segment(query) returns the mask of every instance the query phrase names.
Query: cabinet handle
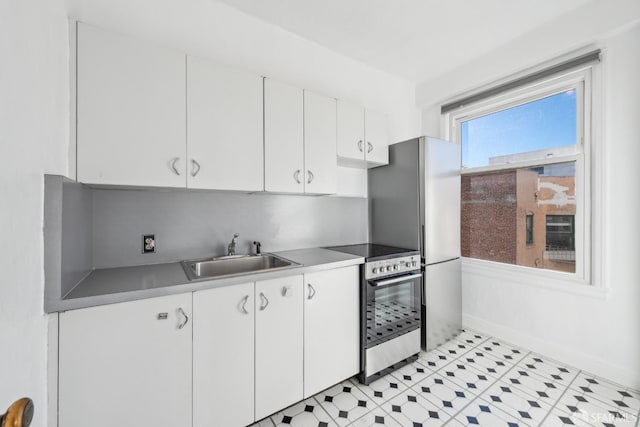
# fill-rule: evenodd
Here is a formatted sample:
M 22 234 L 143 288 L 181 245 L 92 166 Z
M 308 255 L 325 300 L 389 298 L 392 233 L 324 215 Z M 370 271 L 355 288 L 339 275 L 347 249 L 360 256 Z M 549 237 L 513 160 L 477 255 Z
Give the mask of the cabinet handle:
M 248 300 L 249 296 L 250 295 L 246 295 L 242 300 L 241 307 L 242 312 L 245 314 L 249 314 L 249 313 L 246 308 L 246 304 Z
M 260 307 L 260 311 L 261 311 L 265 310 L 269 303 L 269 301 L 262 291 L 260 294 L 261 299 L 263 302 Z
M 358 148 L 360 152 L 363 152 L 363 141 L 361 140 L 359 140 L 357 144 L 358 144 Z
M 300 170 L 296 170 L 293 175 L 293 176 L 295 180 L 298 184 L 301 184 L 300 177 Z
M 194 168 L 192 171 L 192 176 L 195 177 L 199 172 L 201 168 L 200 164 L 194 159 L 192 159 L 192 164 Z
M 314 177 L 314 175 L 310 170 L 306 172 L 308 172 L 308 177 L 307 184 L 309 184 L 313 181 Z
M 373 145 L 369 142 L 367 142 L 368 147 L 367 152 L 367 153 L 371 153 L 373 150 Z
M 184 321 L 180 324 L 178 325 L 178 329 L 182 329 L 186 326 L 189 321 L 189 317 L 187 315 L 181 307 L 180 308 L 179 306 L 178 311 L 184 318 Z
M 308 284 L 309 293 L 307 298 L 310 300 L 315 296 L 316 292 L 316 291 L 312 285 L 310 284 Z
M 177 168 L 176 165 L 176 164 L 180 159 L 180 157 L 176 157 L 171 160 L 171 167 L 176 175 L 180 176 L 180 173 Z

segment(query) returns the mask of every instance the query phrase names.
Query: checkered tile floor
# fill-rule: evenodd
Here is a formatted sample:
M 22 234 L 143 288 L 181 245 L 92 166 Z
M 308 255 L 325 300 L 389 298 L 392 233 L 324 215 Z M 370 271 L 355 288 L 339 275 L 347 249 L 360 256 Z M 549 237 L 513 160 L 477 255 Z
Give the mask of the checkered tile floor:
M 418 360 L 366 386 L 362 385 L 354 378 L 339 384 L 255 424 L 260 427 L 275 426 L 405 426 L 409 427 L 432 426 L 503 426 L 507 427 L 526 426 L 637 426 L 640 415 L 640 393 L 534 353 L 473 331 L 467 331 L 432 352 L 421 354 Z

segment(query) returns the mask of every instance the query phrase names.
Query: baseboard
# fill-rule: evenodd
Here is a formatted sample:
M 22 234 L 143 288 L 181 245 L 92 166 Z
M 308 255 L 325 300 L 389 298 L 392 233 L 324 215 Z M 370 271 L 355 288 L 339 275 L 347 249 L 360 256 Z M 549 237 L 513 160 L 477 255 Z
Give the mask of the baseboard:
M 547 356 L 592 374 L 615 382 L 635 390 L 640 390 L 640 372 L 627 369 L 590 355 L 537 338 L 531 336 L 516 330 L 467 314 L 463 314 L 463 326 L 508 342 Z

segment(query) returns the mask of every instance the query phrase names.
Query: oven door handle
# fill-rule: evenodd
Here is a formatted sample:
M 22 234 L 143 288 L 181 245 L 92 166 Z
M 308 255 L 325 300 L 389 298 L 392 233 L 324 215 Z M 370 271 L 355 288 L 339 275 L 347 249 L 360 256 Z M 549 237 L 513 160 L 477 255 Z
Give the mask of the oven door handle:
M 420 273 L 414 273 L 412 274 L 404 275 L 400 277 L 395 277 L 390 279 L 374 282 L 373 281 L 373 286 L 376 287 L 384 286 L 404 281 L 411 280 L 415 278 L 420 276 Z

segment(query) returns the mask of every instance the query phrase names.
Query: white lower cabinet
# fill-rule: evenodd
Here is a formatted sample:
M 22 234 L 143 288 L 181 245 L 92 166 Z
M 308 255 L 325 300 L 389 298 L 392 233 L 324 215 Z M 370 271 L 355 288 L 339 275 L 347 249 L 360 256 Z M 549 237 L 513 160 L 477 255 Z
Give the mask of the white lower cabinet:
M 164 427 L 189 426 L 192 421 L 192 341 L 191 312 L 192 294 L 189 293 L 69 311 L 59 314 L 59 427 L 111 427 L 119 425 Z
M 193 297 L 193 427 L 219 426 L 234 427 L 246 426 L 254 422 L 254 282 L 194 292 Z
M 305 297 L 304 316 L 304 397 L 306 398 L 315 394 L 358 373 L 360 356 L 359 307 L 359 266 L 352 266 L 343 268 L 304 274 Z
M 359 373 L 359 266 L 352 266 L 300 275 L 234 285 L 189 293 L 69 311 L 60 314 L 59 353 L 59 427 L 110 427 L 120 424 L 161 427 L 187 426 L 202 427 L 218 426 L 243 427 Z
M 256 307 L 255 368 L 255 419 L 259 420 L 298 401 L 303 399 L 303 275 L 294 276 L 255 282 Z

